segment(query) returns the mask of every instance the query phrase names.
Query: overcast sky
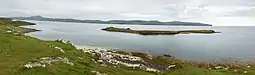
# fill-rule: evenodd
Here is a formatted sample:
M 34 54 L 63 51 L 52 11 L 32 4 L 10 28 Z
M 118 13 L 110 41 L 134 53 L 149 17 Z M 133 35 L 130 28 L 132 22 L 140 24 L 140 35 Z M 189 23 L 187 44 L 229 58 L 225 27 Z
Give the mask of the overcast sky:
M 88 19 L 111 20 L 115 19 L 130 20 L 149 20 L 172 21 L 177 20 L 182 21 L 190 21 L 207 23 L 220 26 L 223 25 L 231 25 L 235 26 L 237 25 L 241 26 L 248 25 L 255 25 L 255 0 L 0 0 L 0 16 L 28 16 L 39 15 L 47 17 L 69 18 L 84 19 Z

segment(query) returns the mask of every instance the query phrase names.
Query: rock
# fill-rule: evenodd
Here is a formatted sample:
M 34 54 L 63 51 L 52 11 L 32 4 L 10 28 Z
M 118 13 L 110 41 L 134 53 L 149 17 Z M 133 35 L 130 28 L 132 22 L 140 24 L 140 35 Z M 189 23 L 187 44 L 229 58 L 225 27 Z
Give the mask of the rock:
M 68 58 L 64 58 L 61 60 L 65 62 L 64 63 L 68 64 L 72 66 L 74 65 Z
M 105 73 L 101 73 L 97 71 L 91 71 L 91 72 L 96 74 L 97 75 L 108 75 Z
M 99 65 L 105 67 L 108 65 L 104 64 Z
M 75 45 L 70 42 L 72 41 L 67 40 L 59 39 L 54 41 L 59 42 L 66 44 L 70 44 L 74 46 Z
M 226 70 L 230 69 L 229 68 L 228 66 L 227 68 L 223 68 Z
M 13 31 L 6 31 L 7 33 L 11 33 Z
M 170 67 L 169 65 L 167 69 L 170 69 L 176 67 L 176 65 L 170 65 Z
M 46 65 L 44 64 L 38 63 L 34 63 L 30 62 L 24 65 L 25 68 L 29 68 L 42 67 L 46 67 Z
M 147 68 L 144 70 L 151 72 L 161 72 L 159 70 L 152 68 Z
M 67 53 L 61 48 L 56 46 L 56 47 L 53 48 L 57 49 L 63 53 Z
M 96 62 L 95 59 L 90 59 L 94 62 Z
M 149 58 L 151 61 L 153 58 L 153 56 L 149 54 L 148 53 L 147 58 Z
M 224 69 L 224 67 L 220 66 L 216 66 L 215 69 Z
M 245 74 L 246 74 L 249 72 L 247 71 L 242 72 Z
M 252 66 L 248 65 L 247 64 L 247 68 L 250 68 Z
M 237 72 L 237 70 L 234 70 L 234 72 Z
M 12 33 L 15 35 L 19 35 L 19 33 Z
M 94 73 L 98 72 L 93 70 L 90 72 Z
M 46 67 L 46 65 L 50 65 L 55 62 L 63 62 L 70 65 L 74 65 L 68 58 L 56 57 L 45 57 L 41 58 L 37 60 L 34 62 L 29 62 L 23 66 L 26 68 L 30 68 L 41 67 Z
M 165 58 L 166 57 L 172 58 L 172 56 L 168 54 L 164 54 Z
M 97 62 L 102 63 L 103 63 L 103 60 L 97 60 Z

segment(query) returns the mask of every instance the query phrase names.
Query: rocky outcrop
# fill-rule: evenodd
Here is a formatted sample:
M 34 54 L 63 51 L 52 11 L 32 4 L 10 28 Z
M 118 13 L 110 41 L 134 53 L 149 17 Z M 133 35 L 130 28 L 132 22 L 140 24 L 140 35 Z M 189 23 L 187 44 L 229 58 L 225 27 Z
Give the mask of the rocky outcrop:
M 163 65 L 155 64 L 145 61 L 140 57 L 129 55 L 120 54 L 115 52 L 111 49 L 101 48 L 82 48 L 84 49 L 80 49 L 87 53 L 89 53 L 99 58 L 97 59 L 92 59 L 96 62 L 102 64 L 108 64 L 119 65 L 123 65 L 127 67 L 138 68 L 148 71 L 152 72 L 156 72 L 165 71 L 171 68 L 175 68 L 176 66 L 175 64 Z
M 45 57 L 38 59 L 34 61 L 29 62 L 24 65 L 24 68 L 34 68 L 41 67 L 45 67 L 52 64 L 53 63 L 57 62 L 61 62 L 65 63 L 69 65 L 74 65 L 68 58 L 64 57 Z

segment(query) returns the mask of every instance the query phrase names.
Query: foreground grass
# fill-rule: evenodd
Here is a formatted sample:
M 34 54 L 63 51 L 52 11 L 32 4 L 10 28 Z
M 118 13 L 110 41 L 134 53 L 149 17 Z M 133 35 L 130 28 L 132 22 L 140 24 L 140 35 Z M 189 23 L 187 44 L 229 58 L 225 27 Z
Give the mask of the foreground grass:
M 163 75 L 240 75 L 244 74 L 242 70 L 236 72 L 232 71 L 224 70 L 216 70 L 204 68 L 198 68 L 194 66 L 192 66 L 188 64 L 183 64 L 183 67 L 169 70 L 169 71 L 164 72 L 160 73 L 156 73 L 146 72 L 139 69 L 128 68 L 120 66 L 114 67 L 113 65 L 105 66 L 101 66 L 100 64 L 94 63 L 91 59 L 96 57 L 94 57 L 89 54 L 84 53 L 74 48 L 72 45 L 54 41 L 45 41 L 23 35 L 23 33 L 19 33 L 19 35 L 14 34 L 12 33 L 18 32 L 24 30 L 24 28 L 22 28 L 14 26 L 7 24 L 4 24 L 0 25 L 0 75 L 95 75 L 95 73 L 90 72 L 93 71 L 98 71 L 103 73 L 107 73 L 109 75 L 158 75 L 156 74 Z M 32 61 L 42 57 L 67 57 L 69 60 L 75 64 L 73 66 L 60 62 L 58 62 L 44 68 L 31 68 L 33 69 L 24 68 L 23 65 L 30 61 Z M 246 70 L 248 71 L 247 75 L 255 75 L 255 67 L 252 67 Z M 61 48 L 66 52 L 64 53 L 54 48 L 50 47 L 51 46 L 57 46 Z M 7 32 L 5 32 L 11 30 L 16 30 L 11 33 Z

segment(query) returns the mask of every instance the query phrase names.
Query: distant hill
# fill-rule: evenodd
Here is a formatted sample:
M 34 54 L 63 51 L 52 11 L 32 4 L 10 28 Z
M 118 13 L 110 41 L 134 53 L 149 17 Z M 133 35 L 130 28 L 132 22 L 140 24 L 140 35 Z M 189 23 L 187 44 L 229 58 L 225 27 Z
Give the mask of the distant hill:
M 90 23 L 105 24 L 130 24 L 145 25 L 165 25 L 180 26 L 211 26 L 213 25 L 201 23 L 189 22 L 174 21 L 168 22 L 152 21 L 135 20 L 112 20 L 108 21 L 96 20 L 85 20 L 73 19 L 69 19 L 53 18 L 48 18 L 40 16 L 31 16 L 29 17 L 12 17 L 12 19 L 25 20 L 31 20 L 46 21 L 51 21 L 64 22 L 68 22 L 83 23 Z

